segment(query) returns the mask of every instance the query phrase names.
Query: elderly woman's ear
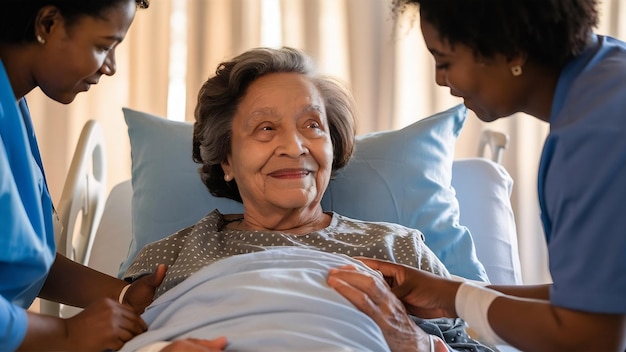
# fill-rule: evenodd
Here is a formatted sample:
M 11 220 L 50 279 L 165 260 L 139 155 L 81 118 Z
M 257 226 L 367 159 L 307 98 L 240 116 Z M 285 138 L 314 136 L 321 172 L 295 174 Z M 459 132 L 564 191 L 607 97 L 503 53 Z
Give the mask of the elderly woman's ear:
M 232 170 L 228 160 L 221 162 L 221 166 L 224 173 L 224 180 L 227 182 L 229 182 L 233 180 L 234 179 L 234 175 L 232 174 Z

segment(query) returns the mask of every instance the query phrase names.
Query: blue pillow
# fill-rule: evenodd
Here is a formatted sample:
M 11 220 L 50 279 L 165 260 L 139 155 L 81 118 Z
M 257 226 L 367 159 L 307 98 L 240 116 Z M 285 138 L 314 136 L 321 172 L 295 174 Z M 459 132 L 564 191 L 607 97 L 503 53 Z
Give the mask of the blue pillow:
M 398 130 L 372 133 L 358 138 L 356 152 L 349 164 L 339 172 L 330 184 L 322 202 L 324 209 L 331 209 L 341 214 L 358 219 L 391 222 L 418 229 L 424 233 L 428 245 L 453 274 L 468 278 L 485 281 L 486 277 L 484 269 L 476 256 L 473 240 L 468 229 L 459 224 L 459 206 L 451 181 L 455 142 L 463 126 L 466 116 L 466 109 L 462 104 L 445 111 L 438 113 Z
M 487 280 L 484 268 L 478 260 L 469 230 L 459 224 L 459 205 L 450 182 L 455 143 L 465 121 L 466 109 L 462 104 L 418 121 L 402 129 L 358 136 L 355 154 L 349 164 L 332 179 L 322 201 L 323 208 L 357 219 L 392 222 L 419 229 L 425 234 L 426 242 L 453 274 L 476 280 Z M 201 181 L 197 171 L 198 167 L 191 159 L 192 127 L 190 123 L 173 121 L 124 107 L 123 111 L 129 132 L 131 148 L 133 193 L 132 202 L 132 214 L 133 234 L 127 259 L 120 268 L 120 275 L 124 272 L 142 247 L 195 223 L 215 207 L 223 213 L 240 213 L 244 211 L 241 204 L 231 200 L 212 196 Z

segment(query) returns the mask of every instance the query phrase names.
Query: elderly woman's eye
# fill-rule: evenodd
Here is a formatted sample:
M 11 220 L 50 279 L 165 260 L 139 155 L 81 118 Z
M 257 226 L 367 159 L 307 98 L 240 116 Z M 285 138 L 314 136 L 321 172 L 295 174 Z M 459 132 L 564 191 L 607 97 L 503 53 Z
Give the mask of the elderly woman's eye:
M 317 128 L 317 129 L 321 128 L 321 125 L 317 122 L 313 121 L 309 123 L 307 127 L 310 128 Z

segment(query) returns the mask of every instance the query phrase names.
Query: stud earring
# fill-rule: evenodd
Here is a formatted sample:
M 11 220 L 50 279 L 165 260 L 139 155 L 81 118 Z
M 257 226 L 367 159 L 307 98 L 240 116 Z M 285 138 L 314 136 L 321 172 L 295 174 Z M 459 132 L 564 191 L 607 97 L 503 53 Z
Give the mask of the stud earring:
M 230 182 L 232 180 L 232 176 L 231 176 L 227 174 L 224 175 L 224 179 L 226 182 Z
M 518 76 L 522 75 L 522 67 L 520 65 L 516 65 L 516 66 L 511 67 L 511 72 L 513 76 Z
M 43 45 L 44 43 L 45 45 L 46 41 L 42 36 L 38 35 L 37 34 L 36 38 L 39 43 Z

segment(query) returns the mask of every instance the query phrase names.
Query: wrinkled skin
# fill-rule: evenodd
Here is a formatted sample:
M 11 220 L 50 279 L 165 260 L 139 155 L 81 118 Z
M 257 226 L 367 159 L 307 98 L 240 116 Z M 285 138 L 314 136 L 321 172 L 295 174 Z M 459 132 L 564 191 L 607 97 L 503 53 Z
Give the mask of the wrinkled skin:
M 393 352 L 431 351 L 431 338 L 433 345 L 434 351 L 441 352 L 448 351 L 444 342 L 436 336 L 430 336 L 415 324 L 409 316 L 403 303 L 396 297 L 383 277 L 375 275 L 370 272 L 358 269 L 351 265 L 329 270 L 328 284 L 346 298 L 360 310 L 374 320 L 381 329 L 390 348 Z

